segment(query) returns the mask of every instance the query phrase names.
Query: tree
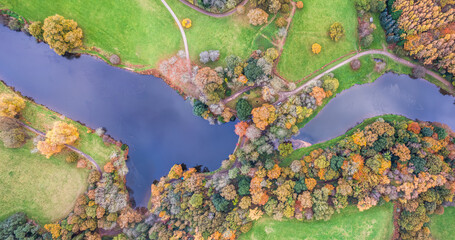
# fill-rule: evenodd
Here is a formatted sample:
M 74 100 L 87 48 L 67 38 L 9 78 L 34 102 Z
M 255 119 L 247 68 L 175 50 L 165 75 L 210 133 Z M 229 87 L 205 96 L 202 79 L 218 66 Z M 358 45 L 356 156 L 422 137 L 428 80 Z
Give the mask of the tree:
M 423 67 L 419 65 L 418 65 L 412 69 L 412 76 L 415 78 L 424 78 L 426 74 L 426 69 Z
M 222 84 L 220 84 L 213 82 L 208 82 L 203 88 L 203 92 L 206 97 L 206 102 L 209 106 L 210 105 L 217 103 L 223 98 L 225 97 L 225 92 L 226 92 Z
M 109 59 L 110 63 L 114 65 L 117 65 L 121 63 L 121 60 L 119 56 L 115 54 L 112 54 Z
M 20 31 L 22 27 L 22 24 L 18 19 L 14 18 L 13 18 L 9 21 L 8 26 L 9 28 L 14 31 Z
M 248 65 L 244 68 L 244 74 L 249 81 L 251 82 L 255 82 L 258 78 L 264 74 L 264 72 L 261 66 L 258 65 L 258 60 L 254 59 L 248 61 Z
M 248 215 L 250 219 L 254 221 L 258 220 L 262 217 L 263 213 L 257 206 L 256 208 L 252 209 L 250 209 L 249 214 L 250 215 Z
M 351 68 L 356 71 L 356 70 L 360 69 L 361 65 L 361 63 L 359 59 L 355 59 L 351 61 L 350 64 Z
M 25 144 L 26 140 L 26 135 L 25 131 L 21 128 L 14 128 L 9 130 L 0 132 L 0 138 L 6 148 L 17 148 L 21 147 Z
M 26 105 L 24 100 L 20 97 L 12 94 L 1 94 L 0 97 L 0 116 L 13 118 L 17 115 L 24 109 Z
M 239 137 L 243 137 L 246 133 L 246 131 L 248 127 L 249 126 L 247 122 L 242 122 L 244 121 L 237 123 L 235 126 L 235 132 Z
M 276 110 L 274 106 L 269 104 L 264 104 L 260 107 L 254 108 L 251 113 L 252 113 L 253 117 L 253 122 L 255 123 L 256 127 L 264 131 L 267 126 L 275 121 L 277 117 Z
M 237 101 L 236 106 L 237 115 L 238 119 L 242 121 L 246 121 L 250 119 L 252 109 L 253 109 L 251 104 L 245 99 L 242 98 Z
M 314 97 L 316 100 L 316 105 L 318 106 L 322 105 L 322 103 L 323 99 L 327 96 L 323 88 L 317 87 L 313 87 L 312 92 L 311 91 L 310 96 Z
M 195 83 L 198 88 L 202 90 L 206 84 L 213 82 L 217 83 L 221 85 L 223 82 L 223 80 L 218 76 L 217 72 L 209 67 L 205 67 L 205 68 L 200 69 L 197 73 L 195 77 Z
M 334 78 L 326 78 L 323 83 L 322 87 L 323 87 L 325 91 L 332 91 L 330 92 L 335 93 L 339 86 L 339 82 L 338 79 Z
M 26 215 L 23 213 L 15 213 L 4 220 L 0 222 L 0 239 L 6 239 L 10 240 L 21 239 L 37 239 L 39 240 L 44 238 L 40 233 L 40 227 L 32 222 L 33 221 L 28 221 Z
M 217 193 L 213 195 L 211 199 L 213 204 L 218 212 L 226 212 L 228 210 L 229 202 L 219 194 Z
M 42 22 L 38 21 L 31 23 L 28 29 L 29 29 L 29 33 L 34 37 L 39 40 L 43 40 L 43 32 L 42 28 L 43 26 Z
M 321 50 L 321 48 L 322 48 L 320 44 L 316 43 L 315 42 L 312 46 L 312 52 L 315 54 L 319 54 Z
M 370 0 L 355 0 L 355 7 L 357 11 L 363 11 L 367 12 L 369 11 L 371 6 L 370 5 Z
M 58 239 L 60 237 L 61 233 L 61 227 L 58 223 L 56 224 L 46 224 L 45 223 L 44 228 L 52 234 L 52 238 L 54 239 Z
M 195 193 L 195 195 L 194 193 L 190 199 L 189 203 L 190 203 L 192 207 L 197 208 L 201 206 L 203 202 L 203 195 L 199 193 Z
M 182 177 L 183 171 L 182 166 L 178 164 L 175 164 L 171 169 L 168 174 L 169 179 L 177 179 L 181 177 Z
M 0 131 L 9 131 L 9 130 L 21 127 L 21 126 L 15 118 L 4 117 L 0 116 Z
M 298 9 L 302 9 L 304 5 L 302 1 L 298 1 L 296 5 L 296 6 Z
M 65 144 L 72 144 L 79 138 L 79 134 L 77 128 L 71 124 L 63 122 L 55 122 L 53 128 L 47 132 L 45 141 L 40 141 L 37 146 L 38 150 L 44 155 L 48 158 L 54 154 L 61 151 Z
M 82 46 L 83 31 L 82 30 L 75 21 L 67 19 L 57 14 L 53 16 L 47 17 L 44 21 L 43 28 L 43 38 L 49 45 L 57 54 L 62 55 L 73 50 L 74 49 Z
M 230 184 L 223 188 L 221 192 L 221 196 L 227 200 L 233 200 L 237 197 L 237 193 L 234 185 Z
M 275 20 L 275 25 L 279 28 L 285 27 L 287 25 L 287 21 L 284 17 L 280 17 Z
M 200 116 L 208 110 L 208 106 L 200 101 L 199 100 L 195 100 L 193 104 L 193 114 L 196 116 Z
M 268 15 L 265 11 L 259 8 L 255 8 L 255 9 L 250 10 L 247 15 L 249 19 L 249 23 L 255 26 L 265 24 L 263 23 L 267 23 Z
M 271 13 L 275 14 L 280 10 L 281 6 L 281 4 L 279 0 L 269 0 L 269 4 L 268 11 Z
M 329 35 L 333 41 L 334 40 L 336 42 L 338 41 L 344 36 L 345 32 L 344 28 L 340 22 L 334 22 L 330 27 L 329 31 Z
M 280 154 L 282 157 L 286 157 L 287 156 L 293 152 L 293 147 L 291 142 L 285 142 L 281 143 L 278 147 L 278 151 L 279 149 Z

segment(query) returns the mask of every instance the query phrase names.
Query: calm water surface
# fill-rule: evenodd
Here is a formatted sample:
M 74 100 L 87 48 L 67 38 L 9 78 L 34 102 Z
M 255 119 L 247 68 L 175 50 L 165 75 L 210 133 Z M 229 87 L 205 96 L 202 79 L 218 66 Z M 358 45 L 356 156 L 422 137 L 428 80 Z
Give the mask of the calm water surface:
M 405 116 L 411 119 L 415 119 L 445 123 L 455 130 L 455 98 L 448 95 L 444 96 L 439 92 L 439 88 L 432 84 L 422 79 L 413 79 L 406 75 L 399 75 L 388 72 L 372 83 L 355 86 L 340 93 L 326 105 L 324 109 L 302 129 L 300 134 L 296 138 L 313 143 L 319 143 L 333 138 L 343 134 L 349 129 L 358 123 L 367 118 L 385 114 L 397 114 Z
M 112 67 L 101 61 L 88 56 L 83 56 L 78 59 L 69 60 L 56 54 L 46 44 L 37 44 L 34 39 L 0 26 L 0 78 L 27 96 L 34 98 L 38 104 L 42 104 L 72 119 L 81 121 L 91 128 L 106 127 L 110 135 L 130 146 L 128 166 L 130 171 L 127 176 L 127 184 L 133 191 L 133 195 L 138 205 L 145 207 L 149 196 L 151 183 L 167 173 L 172 165 L 178 163 L 186 163 L 189 167 L 201 164 L 213 170 L 219 167 L 222 160 L 226 158 L 234 150 L 237 138 L 234 132 L 234 125 L 210 126 L 207 121 L 192 115 L 191 105 L 158 78 L 136 74 Z

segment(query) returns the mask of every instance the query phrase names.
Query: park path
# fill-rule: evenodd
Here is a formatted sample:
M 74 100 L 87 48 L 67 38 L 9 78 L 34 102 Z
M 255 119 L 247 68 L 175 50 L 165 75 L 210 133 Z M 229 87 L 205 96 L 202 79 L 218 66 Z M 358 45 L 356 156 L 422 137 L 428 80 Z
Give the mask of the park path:
M 161 1 L 167 9 L 170 12 L 176 23 L 179 28 L 184 44 L 186 57 L 188 66 L 188 70 L 191 77 L 191 63 L 189 53 L 187 40 L 185 32 L 178 18 L 174 12 L 170 7 L 165 0 L 161 0 Z
M 244 0 L 234 8 L 231 10 L 224 13 L 212 13 L 198 7 L 184 0 L 180 0 L 180 2 L 193 9 L 205 15 L 217 18 L 221 18 L 224 17 L 229 16 L 236 12 L 238 6 L 244 6 L 248 1 L 249 0 Z
M 280 92 L 278 101 L 275 103 L 277 104 L 286 100 L 290 97 L 300 92 L 308 86 L 321 78 L 325 75 L 341 67 L 355 59 L 363 56 L 368 55 L 374 54 L 387 56 L 395 61 L 400 63 L 409 67 L 414 67 L 421 66 L 416 64 L 412 63 L 393 54 L 383 50 L 370 50 L 361 52 L 341 62 L 325 71 L 299 87 L 292 91 L 286 92 Z M 453 85 L 445 79 L 440 76 L 432 71 L 425 68 L 425 73 L 435 78 L 439 81 L 453 90 Z
M 75 147 L 67 144 L 65 144 L 66 147 L 82 156 L 88 160 L 95 166 L 98 171 L 98 172 L 102 173 L 101 170 L 101 169 L 94 159 L 87 154 L 83 152 Z M 33 132 L 38 135 L 45 137 L 46 135 L 46 134 L 24 123 L 20 121 L 18 121 L 18 123 L 27 129 Z

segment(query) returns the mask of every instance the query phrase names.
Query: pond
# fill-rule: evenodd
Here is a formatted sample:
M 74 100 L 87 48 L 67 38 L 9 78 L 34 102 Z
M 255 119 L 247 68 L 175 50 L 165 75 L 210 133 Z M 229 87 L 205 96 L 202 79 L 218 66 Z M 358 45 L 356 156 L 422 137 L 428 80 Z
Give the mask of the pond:
M 172 165 L 184 163 L 189 167 L 201 164 L 212 170 L 216 170 L 234 149 L 238 138 L 234 133 L 234 125 L 210 126 L 207 121 L 192 115 L 192 106 L 160 79 L 152 76 L 144 76 L 113 67 L 97 59 L 87 56 L 72 60 L 59 56 L 45 44 L 37 44 L 33 38 L 21 33 L 14 32 L 4 27 L 0 27 L 0 78 L 26 96 L 32 97 L 37 103 L 42 104 L 70 118 L 81 122 L 92 128 L 105 127 L 111 136 L 128 144 L 130 148 L 128 166 L 130 171 L 127 176 L 127 183 L 138 206 L 146 206 L 150 193 L 150 186 L 155 179 L 167 174 Z
M 392 73 L 386 73 L 375 81 L 375 82 L 361 85 L 357 85 L 349 89 L 343 91 L 330 101 L 320 112 L 320 113 L 301 129 L 299 135 L 294 138 L 300 139 L 314 144 L 328 140 L 343 134 L 349 129 L 366 119 L 372 117 L 385 114 L 395 114 L 402 115 L 411 119 L 415 119 L 445 123 L 455 130 L 455 97 L 441 94 L 439 88 L 425 80 L 421 79 L 413 79 L 406 75 L 400 75 Z

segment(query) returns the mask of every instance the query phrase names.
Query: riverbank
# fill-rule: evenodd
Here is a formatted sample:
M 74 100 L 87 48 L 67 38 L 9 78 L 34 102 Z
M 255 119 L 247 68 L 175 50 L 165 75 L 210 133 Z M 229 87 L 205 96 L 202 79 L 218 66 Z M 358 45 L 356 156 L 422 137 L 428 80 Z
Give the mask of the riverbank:
M 27 132 L 28 137 L 25 145 L 17 149 L 9 149 L 0 144 L 0 159 L 2 166 L 0 176 L 3 183 L 0 187 L 0 192 L 2 192 L 0 221 L 14 213 L 22 211 L 41 224 L 53 222 L 63 218 L 72 210 L 78 196 L 86 191 L 88 184 L 87 179 L 92 165 L 88 164 L 86 168 L 77 168 L 75 163 L 67 163 L 66 159 L 72 157 L 72 150 L 66 149 L 48 159 L 44 156 L 36 152 L 34 143 L 35 133 Z M 41 105 L 35 103 L 33 99 L 24 97 L 12 87 L 8 87 L 4 82 L 0 82 L 0 93 L 16 94 L 26 99 L 26 106 L 21 115 L 20 121 L 33 126 L 46 133 L 55 121 L 64 121 L 77 127 L 80 137 L 75 146 L 81 149 L 102 167 L 111 159 L 114 153 L 127 159 L 128 147 L 106 135 L 101 137 L 95 134 L 95 130 L 89 128 L 80 123 L 67 118 Z

